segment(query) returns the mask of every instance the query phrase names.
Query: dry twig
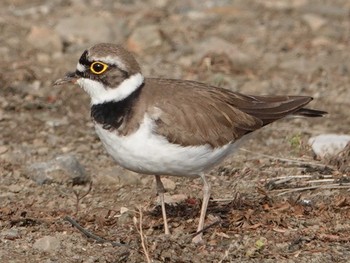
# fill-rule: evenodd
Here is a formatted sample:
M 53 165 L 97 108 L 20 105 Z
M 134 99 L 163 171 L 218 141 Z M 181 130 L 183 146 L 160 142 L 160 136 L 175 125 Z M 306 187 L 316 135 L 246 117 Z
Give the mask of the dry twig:
M 266 158 L 283 162 L 288 163 L 297 164 L 306 166 L 311 167 L 315 167 L 324 169 L 328 168 L 329 169 L 331 168 L 327 165 L 317 163 L 294 159 L 283 158 L 270 155 L 258 153 L 245 149 L 241 148 L 240 150 L 262 157 Z
M 90 181 L 88 190 L 82 195 L 80 195 L 80 193 L 78 191 L 74 190 L 73 191 L 75 195 L 76 199 L 76 210 L 75 214 L 77 215 L 79 211 L 79 209 L 80 201 L 90 193 L 92 188 L 92 181 Z
M 139 214 L 140 216 L 139 221 L 139 225 L 137 225 L 137 219 L 138 218 L 134 217 L 134 223 L 138 233 L 139 233 L 141 239 L 141 243 L 143 250 L 145 256 L 148 263 L 150 263 L 153 261 L 150 258 L 146 243 L 146 240 L 143 233 L 143 229 L 142 225 L 143 219 L 142 221 L 143 214 L 141 209 L 139 206 Z
M 316 176 L 314 175 L 289 175 L 285 176 L 281 176 L 272 178 L 271 180 L 284 179 L 292 179 L 309 178 L 313 178 Z M 331 178 L 334 176 L 332 175 L 321 175 L 320 178 Z
M 73 219 L 71 217 L 67 216 L 65 216 L 64 220 L 69 222 L 87 237 L 95 240 L 99 243 L 111 243 L 113 247 L 114 246 L 122 246 L 129 247 L 128 245 L 117 242 L 107 240 L 107 239 L 100 237 L 92 233 L 84 228 Z
M 335 184 L 330 184 L 328 185 L 321 185 L 305 187 L 296 188 L 288 190 L 284 189 L 274 190 L 275 191 L 284 191 L 278 194 L 276 195 L 279 196 L 289 193 L 302 191 L 318 189 L 344 189 L 349 188 L 350 190 L 350 184 L 341 184 L 343 185 Z
M 222 220 L 218 220 L 214 222 L 205 227 L 201 230 L 193 234 L 192 233 L 193 238 L 198 235 L 202 233 L 212 227 L 220 223 L 221 221 Z

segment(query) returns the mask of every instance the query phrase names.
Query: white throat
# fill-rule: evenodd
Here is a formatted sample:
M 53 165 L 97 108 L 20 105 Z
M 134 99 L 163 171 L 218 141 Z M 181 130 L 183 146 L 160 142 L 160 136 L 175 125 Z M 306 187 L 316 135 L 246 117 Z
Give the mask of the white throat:
M 141 86 L 144 81 L 144 76 L 140 73 L 138 73 L 133 75 L 121 82 L 119 86 L 114 88 L 105 88 L 102 83 L 98 82 L 99 81 L 83 78 L 79 78 L 76 82 L 91 96 L 91 104 L 100 104 L 105 102 L 116 101 L 120 101 L 124 99 L 130 95 Z

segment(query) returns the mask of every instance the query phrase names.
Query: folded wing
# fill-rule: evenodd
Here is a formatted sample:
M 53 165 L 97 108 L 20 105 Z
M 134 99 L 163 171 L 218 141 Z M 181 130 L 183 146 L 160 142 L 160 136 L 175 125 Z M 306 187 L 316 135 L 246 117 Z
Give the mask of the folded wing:
M 161 135 L 167 138 L 170 142 L 184 146 L 209 144 L 213 147 L 219 147 L 236 140 L 246 134 L 256 130 L 272 122 L 282 118 L 288 115 L 295 114 L 307 116 L 321 116 L 324 112 L 302 108 L 313 99 L 311 97 L 299 96 L 249 96 L 191 81 L 185 82 L 175 80 L 155 79 L 150 79 L 148 82 L 156 81 L 158 85 L 165 87 L 161 91 L 171 93 L 166 96 L 158 96 L 155 103 L 156 107 L 160 109 L 161 113 L 157 120 L 156 132 Z

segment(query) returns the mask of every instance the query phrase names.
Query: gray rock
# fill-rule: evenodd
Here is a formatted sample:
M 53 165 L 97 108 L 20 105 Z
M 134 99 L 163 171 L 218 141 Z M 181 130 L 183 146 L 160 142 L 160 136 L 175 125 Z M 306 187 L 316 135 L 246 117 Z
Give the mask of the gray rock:
M 2 154 L 8 151 L 8 147 L 4 145 L 0 145 L 0 154 Z
M 22 192 L 20 191 L 24 188 L 23 187 L 22 185 L 15 184 L 10 185 L 8 187 L 8 191 L 13 193 L 17 193 Z
M 325 17 L 332 18 L 344 18 L 348 17 L 349 13 L 349 8 L 346 8 L 332 4 L 315 4 L 311 2 L 313 1 L 309 1 L 308 5 L 302 6 L 301 10 L 306 12 L 309 13 L 317 14 Z
M 25 16 L 30 16 L 37 17 L 41 15 L 46 15 L 55 7 L 49 2 L 46 3 L 41 5 L 28 5 L 29 7 L 20 8 L 17 6 L 13 5 L 9 5 L 9 11 L 15 15 L 16 16 L 22 17 Z
M 302 58 L 292 58 L 288 60 L 284 61 L 280 63 L 279 68 L 290 71 L 295 72 L 301 74 L 311 73 L 313 72 L 320 67 L 320 64 L 318 62 L 307 60 L 306 58 L 300 57 Z
M 5 152 L 0 155 L 0 159 L 1 159 L 14 164 L 20 164 L 24 163 L 32 157 L 34 153 L 34 151 L 32 148 L 25 146 L 20 145 L 16 145 L 13 150 L 10 150 L 10 148 Z
M 307 0 L 267 0 L 263 1 L 260 1 L 258 2 L 266 8 L 273 10 L 283 11 L 296 9 L 301 7 L 307 4 Z
M 316 31 L 318 30 L 327 23 L 326 19 L 323 18 L 317 15 L 311 14 L 306 14 L 302 16 L 303 21 L 309 26 L 312 31 Z
M 331 41 L 329 38 L 322 36 L 318 36 L 320 37 L 315 37 L 311 42 L 312 46 L 315 47 L 329 47 L 333 45 L 332 39 Z
M 60 249 L 60 241 L 56 237 L 50 236 L 44 236 L 44 237 L 37 239 L 34 244 L 33 247 L 34 248 L 41 251 L 50 252 L 56 251 Z
M 162 36 L 159 27 L 156 25 L 145 25 L 135 29 L 130 36 L 127 41 L 127 48 L 132 51 L 136 53 L 151 52 L 155 51 L 158 49 L 162 49 L 169 50 L 169 46 Z
M 251 54 L 245 53 L 241 50 L 235 45 L 223 39 L 216 37 L 210 37 L 208 38 L 196 43 L 193 47 L 193 50 L 195 50 L 200 59 L 209 53 L 218 53 L 216 54 L 225 53 L 229 57 L 232 62 L 234 67 L 240 68 L 240 69 L 249 67 L 254 67 L 256 63 L 256 57 Z
M 175 182 L 168 178 L 161 178 L 161 180 L 165 189 L 168 190 L 175 190 L 176 186 Z
M 66 125 L 70 122 L 68 122 L 68 118 L 65 116 L 61 118 L 51 118 L 47 120 L 46 121 L 46 125 L 50 127 L 57 127 Z
M 125 186 L 128 185 L 140 185 L 141 183 L 141 181 L 142 175 L 135 173 L 130 171 L 124 170 L 124 172 L 119 174 L 117 177 L 119 181 L 119 185 Z
M 132 185 L 141 185 L 141 183 L 142 175 L 126 170 L 119 166 L 115 165 L 116 166 L 109 167 L 104 169 L 100 171 L 96 177 L 96 180 L 95 180 L 97 184 L 108 185 L 117 185 L 121 186 Z
M 239 91 L 248 94 L 254 94 L 257 90 L 262 92 L 263 94 L 263 91 L 267 91 L 271 84 L 270 85 L 269 81 L 263 80 L 258 80 L 255 79 L 247 81 L 240 87 Z
M 84 184 L 90 182 L 91 178 L 87 174 L 83 166 L 78 161 L 75 156 L 67 154 L 59 156 L 54 159 L 47 162 L 40 162 L 31 164 L 27 169 L 27 172 L 30 178 L 39 184 L 45 184 L 54 182 L 62 184 L 67 183 L 75 185 Z
M 323 134 L 310 138 L 308 142 L 310 146 L 311 146 L 314 153 L 319 157 L 323 158 L 327 156 L 334 156 L 343 150 L 350 141 L 350 135 L 328 134 Z
M 77 15 L 63 18 L 58 22 L 55 28 L 56 32 L 60 35 L 63 40 L 67 42 L 88 42 L 85 44 L 89 44 L 103 42 L 107 42 L 111 41 L 112 37 L 112 31 L 113 27 L 109 24 L 107 20 L 101 17 L 91 16 L 85 16 Z
M 57 52 L 61 52 L 63 48 L 63 44 L 61 40 L 59 35 L 53 30 L 49 28 L 41 26 L 40 27 L 36 26 L 33 26 L 27 37 L 27 42 L 36 48 L 49 53 L 51 54 Z
M 180 194 L 170 195 L 166 193 L 164 195 L 164 202 L 168 204 L 176 204 L 180 203 L 184 201 L 189 197 L 183 194 Z M 157 199 L 157 201 L 160 205 L 160 200 L 158 196 Z
M 30 83 L 26 82 L 20 82 L 18 83 L 13 87 L 17 90 L 21 90 L 23 93 L 28 94 L 35 96 L 42 97 L 44 96 L 44 93 L 41 82 L 38 80 L 34 80 L 34 81 Z
M 261 70 L 268 71 L 274 68 L 278 65 L 278 55 L 275 53 L 271 52 L 268 52 L 264 53 L 261 59 L 261 64 L 264 65 L 263 69 Z
M 120 215 L 118 217 L 118 224 L 122 225 L 126 225 L 131 223 L 133 222 L 134 212 L 125 207 L 122 207 L 120 210 Z
M 16 229 L 6 229 L 0 232 L 0 236 L 5 239 L 12 240 L 19 238 L 20 238 L 20 234 L 18 230 Z

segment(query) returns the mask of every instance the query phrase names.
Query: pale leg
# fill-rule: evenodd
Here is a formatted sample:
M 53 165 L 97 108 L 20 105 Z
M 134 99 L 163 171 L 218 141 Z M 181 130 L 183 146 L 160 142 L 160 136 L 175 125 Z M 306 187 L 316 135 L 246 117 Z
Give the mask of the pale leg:
M 206 213 L 210 196 L 210 185 L 207 181 L 204 174 L 201 174 L 200 176 L 203 181 L 203 197 L 201 210 L 197 232 L 203 230 Z M 201 233 L 197 235 L 192 239 L 192 242 L 197 243 L 199 243 L 203 241 L 202 237 L 203 235 L 203 233 Z
M 156 179 L 156 187 L 157 193 L 160 199 L 162 212 L 164 224 L 165 234 L 167 235 L 171 234 L 170 233 L 167 220 L 165 205 L 164 198 L 165 189 L 159 175 L 155 175 Z

